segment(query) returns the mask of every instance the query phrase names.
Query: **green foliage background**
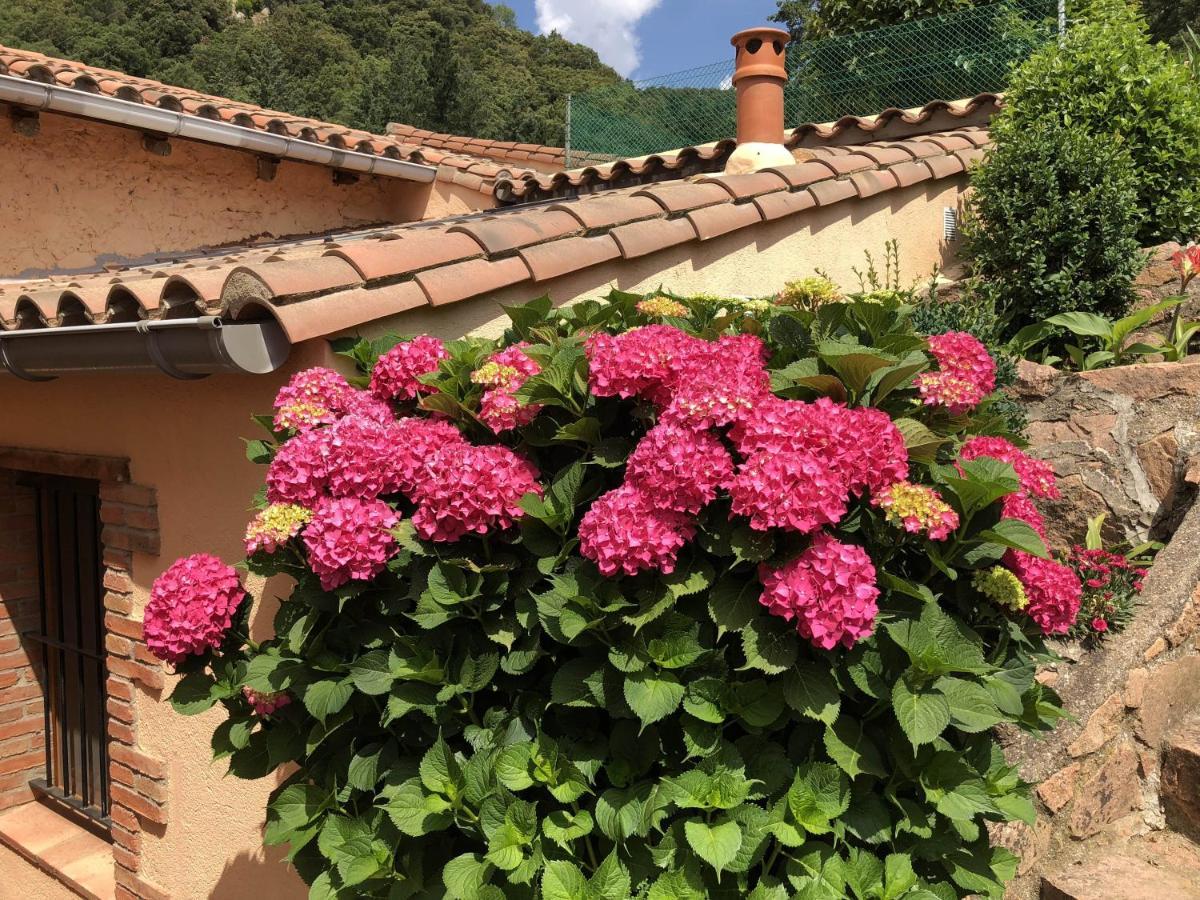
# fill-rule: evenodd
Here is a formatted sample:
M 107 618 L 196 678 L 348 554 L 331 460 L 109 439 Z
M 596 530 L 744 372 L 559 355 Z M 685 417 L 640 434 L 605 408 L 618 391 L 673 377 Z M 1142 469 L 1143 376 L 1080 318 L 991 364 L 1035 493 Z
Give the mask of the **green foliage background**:
M 558 35 L 536 36 L 516 28 L 512 9 L 473 0 L 273 0 L 269 15 L 258 11 L 259 3 L 239 3 L 237 15 L 226 0 L 0 0 L 0 44 L 30 49 L 279 110 L 381 133 L 389 121 L 471 136 L 563 145 L 566 94 L 621 80 L 591 49 L 565 40 Z

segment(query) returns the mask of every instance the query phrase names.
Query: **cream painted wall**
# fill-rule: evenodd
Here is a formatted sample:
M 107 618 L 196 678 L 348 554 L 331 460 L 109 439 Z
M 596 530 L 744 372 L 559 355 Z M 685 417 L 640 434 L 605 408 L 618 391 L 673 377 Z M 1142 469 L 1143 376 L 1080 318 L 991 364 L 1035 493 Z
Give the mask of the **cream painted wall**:
M 326 231 L 439 217 L 492 206 L 490 196 L 442 182 L 422 184 L 394 178 L 366 177 L 352 185 L 335 185 L 328 167 L 281 161 L 273 181 L 258 180 L 255 155 L 206 144 L 174 140 L 167 158 L 144 151 L 139 131 L 52 114 L 42 114 L 39 134 L 29 138 L 2 126 L 0 134 L 0 206 L 8 224 L 0 244 L 0 277 L 30 277 L 54 271 L 77 271 L 109 263 L 158 257 L 253 239 L 308 235 Z
M 0 891 L 0 897 L 24 900 L 78 900 L 78 895 L 50 876 L 40 870 L 4 845 L 0 845 L 0 884 L 4 885 Z
M 162 539 L 161 556 L 135 556 L 133 573 L 139 606 L 144 605 L 152 579 L 178 556 L 206 550 L 233 562 L 241 558 L 240 538 L 252 495 L 261 484 L 262 470 L 246 461 L 239 438 L 255 434 L 249 415 L 267 410 L 278 387 L 294 370 L 332 360 L 323 340 L 297 347 L 284 371 L 256 379 L 220 375 L 197 382 L 176 382 L 161 376 L 75 376 L 37 385 L 0 375 L 0 445 L 129 457 L 133 481 L 157 487 Z M 522 285 L 483 299 L 439 309 L 414 311 L 363 331 L 430 332 L 451 339 L 470 332 L 495 335 L 504 327 L 496 304 L 520 302 L 547 291 L 558 304 L 601 295 L 612 285 L 628 290 L 647 290 L 663 285 L 678 291 L 764 295 L 778 290 L 785 281 L 820 268 L 845 285 L 856 285 L 850 266 L 863 267 L 865 249 L 881 257 L 885 240 L 898 239 L 904 279 L 915 280 L 952 261 L 952 249 L 941 244 L 942 207 L 956 206 L 964 179 L 889 192 L 861 203 L 844 203 L 700 244 L 691 244 L 628 263 L 602 266 L 543 285 Z M 270 782 L 240 782 L 209 761 L 209 738 L 221 715 L 179 718 L 162 699 L 142 691 L 136 698 L 139 740 L 144 750 L 169 761 L 169 825 L 143 833 L 143 875 L 179 900 L 289 900 L 306 896 L 297 876 L 261 848 L 260 831 Z M 256 635 L 269 627 L 270 609 L 256 611 Z M 0 884 L 14 870 L 0 854 Z

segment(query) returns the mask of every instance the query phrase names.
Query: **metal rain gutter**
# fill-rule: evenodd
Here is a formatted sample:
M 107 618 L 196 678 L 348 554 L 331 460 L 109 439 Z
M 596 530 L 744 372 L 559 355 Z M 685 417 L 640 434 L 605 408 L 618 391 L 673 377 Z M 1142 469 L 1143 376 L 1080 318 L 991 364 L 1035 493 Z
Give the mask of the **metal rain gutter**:
M 31 81 L 11 75 L 0 75 L 0 101 L 35 110 L 52 112 L 102 121 L 147 132 L 223 146 L 271 157 L 318 164 L 356 173 L 399 178 L 422 183 L 434 182 L 436 175 L 436 167 L 350 150 L 342 150 L 318 143 L 256 130 L 237 125 L 61 86 Z
M 58 375 L 101 372 L 118 373 L 159 371 L 178 379 L 190 380 L 218 373 L 267 374 L 285 363 L 292 347 L 281 326 L 274 319 L 254 322 L 226 322 L 214 316 L 197 318 L 154 320 L 87 326 L 64 326 L 0 332 L 0 374 L 7 373 L 28 381 L 47 381 Z

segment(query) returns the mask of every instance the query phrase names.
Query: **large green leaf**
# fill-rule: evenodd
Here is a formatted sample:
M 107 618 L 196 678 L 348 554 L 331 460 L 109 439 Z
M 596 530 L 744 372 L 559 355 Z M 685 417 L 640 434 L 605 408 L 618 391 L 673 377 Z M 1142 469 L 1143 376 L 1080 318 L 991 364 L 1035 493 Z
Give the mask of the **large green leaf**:
M 644 725 L 659 721 L 672 713 L 680 706 L 684 693 L 684 688 L 676 676 L 669 672 L 647 671 L 631 673 L 625 678 L 624 695 L 627 703 Z
M 893 709 L 900 726 L 914 747 L 929 743 L 935 740 L 949 724 L 951 716 L 949 704 L 945 696 L 932 688 L 914 688 L 906 677 L 897 681 L 892 692 Z
M 699 820 L 688 820 L 684 826 L 685 834 L 689 844 L 699 857 L 720 874 L 736 856 L 742 844 L 742 831 L 735 821 L 726 821 L 720 824 L 712 825 Z

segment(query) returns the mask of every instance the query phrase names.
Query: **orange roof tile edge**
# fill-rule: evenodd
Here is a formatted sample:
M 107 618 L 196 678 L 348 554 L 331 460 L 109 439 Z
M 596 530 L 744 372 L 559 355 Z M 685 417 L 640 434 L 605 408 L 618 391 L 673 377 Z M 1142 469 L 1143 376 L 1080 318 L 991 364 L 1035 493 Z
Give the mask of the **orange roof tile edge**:
M 316 338 L 414 308 L 458 302 L 525 282 L 530 285 L 620 258 L 634 258 L 682 244 L 703 241 L 812 209 L 962 173 L 983 155 L 991 140 L 985 128 L 973 126 L 894 141 L 812 148 L 812 160 L 755 174 L 714 177 L 614 190 L 535 207 L 521 206 L 434 221 L 221 252 L 163 264 L 84 276 L 62 276 L 21 284 L 0 284 L 0 328 L 59 328 L 116 321 L 207 314 L 238 320 L 273 315 L 293 342 Z
M 495 185 L 496 199 L 505 205 L 566 197 L 671 178 L 682 178 L 722 169 L 736 142 L 730 139 L 634 158 L 612 160 L 548 175 L 536 172 L 497 180 Z M 787 132 L 786 146 L 794 151 L 825 147 L 851 146 L 873 141 L 894 140 L 963 127 L 985 126 L 1002 105 L 1002 94 L 983 93 L 973 97 L 955 101 L 932 101 L 923 106 L 909 109 L 890 108 L 871 116 L 847 116 L 830 123 L 806 123 Z
M 490 195 L 498 178 L 524 178 L 534 171 L 518 166 L 500 166 L 487 156 L 446 149 L 438 144 L 378 135 L 344 126 L 266 109 L 255 105 L 210 95 L 77 62 L 55 58 L 31 51 L 0 46 L 0 74 L 73 89 L 151 106 L 325 145 L 335 148 L 437 166 L 437 180 L 461 184 Z

